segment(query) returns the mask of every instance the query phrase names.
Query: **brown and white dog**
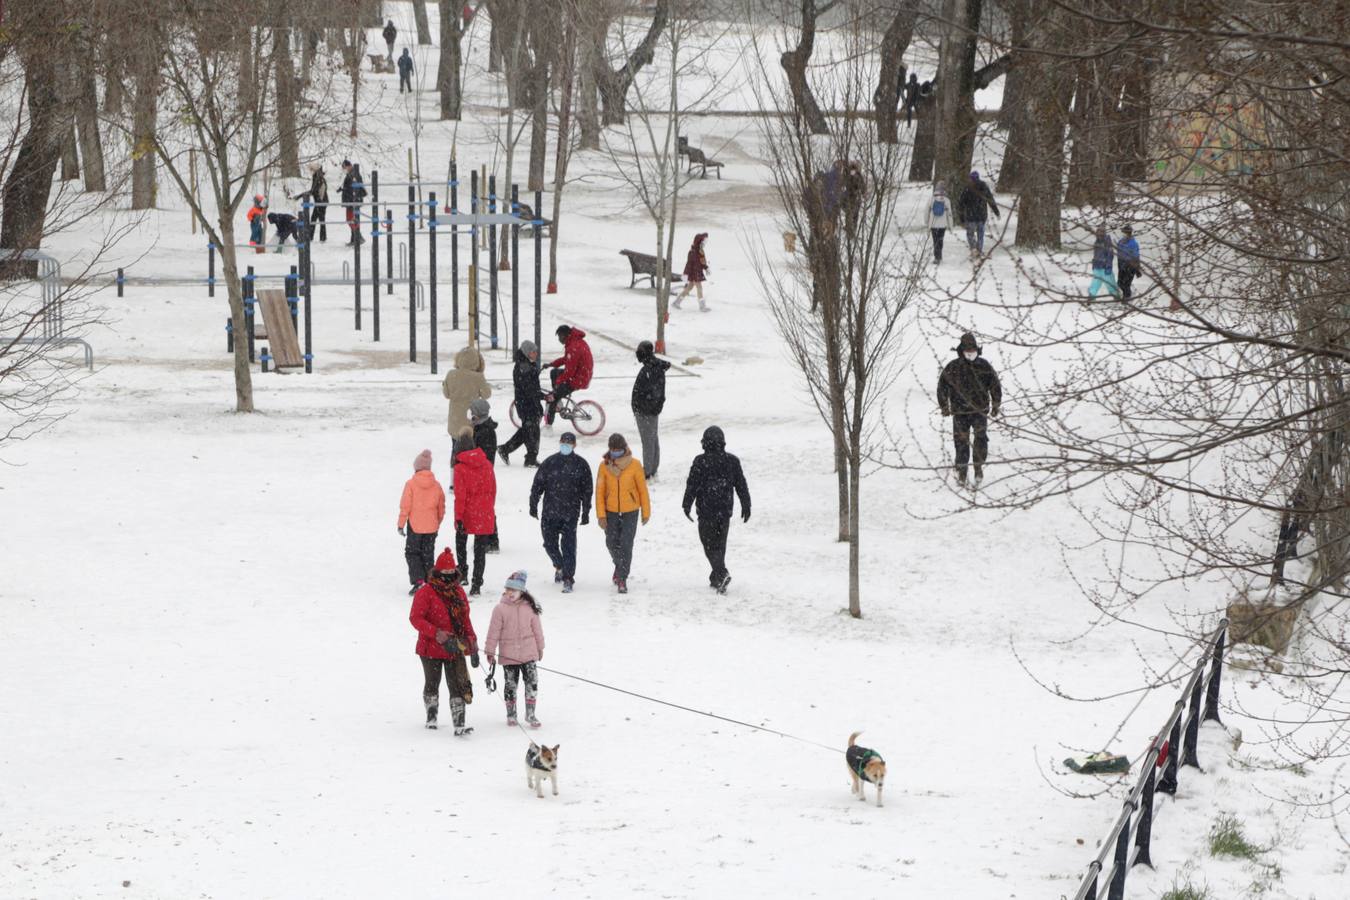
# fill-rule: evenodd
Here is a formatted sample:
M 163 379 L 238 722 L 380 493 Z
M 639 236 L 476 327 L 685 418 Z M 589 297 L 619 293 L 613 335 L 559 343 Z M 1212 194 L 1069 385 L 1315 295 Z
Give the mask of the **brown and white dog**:
M 547 778 L 552 782 L 552 793 L 555 797 L 559 794 L 557 783 L 557 757 L 560 745 L 551 747 L 535 745 L 532 741 L 525 758 L 527 773 L 527 787 L 535 789 L 537 798 L 543 798 L 542 783 Z
M 855 732 L 850 735 L 846 752 L 846 761 L 852 780 L 852 793 L 860 799 L 865 801 L 864 783 L 869 782 L 876 785 L 876 806 L 882 806 L 882 794 L 886 771 L 885 762 L 875 750 L 855 745 L 855 741 L 860 732 Z

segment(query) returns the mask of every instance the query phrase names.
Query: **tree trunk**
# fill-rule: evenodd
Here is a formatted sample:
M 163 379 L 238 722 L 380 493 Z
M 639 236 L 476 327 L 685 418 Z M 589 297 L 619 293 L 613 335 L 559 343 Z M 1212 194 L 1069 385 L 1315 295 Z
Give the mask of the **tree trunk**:
M 532 88 L 533 108 L 531 126 L 531 144 L 528 171 L 528 191 L 543 190 L 547 149 L 547 129 L 549 98 L 549 68 L 546 60 L 540 58 L 537 62 L 532 78 Z
M 431 44 L 429 22 L 425 6 L 425 0 L 412 0 L 417 40 L 418 46 L 426 46 Z
M 491 14 L 501 8 L 492 4 L 489 8 L 489 23 L 490 21 L 488 68 L 488 73 L 500 73 L 503 67 L 504 47 L 503 36 L 506 23 L 498 20 L 503 17 Z
M 88 192 L 102 192 L 107 190 L 105 165 L 98 114 L 97 86 L 91 60 L 87 53 L 79 59 L 75 99 L 75 113 L 78 137 L 84 172 L 84 189 Z
M 125 66 L 113 64 L 109 59 L 105 73 L 103 107 L 103 112 L 110 117 L 118 117 L 122 115 L 126 105 L 126 90 L 123 78 Z
M 245 315 L 233 223 L 230 215 L 222 215 L 219 220 L 220 234 L 219 242 L 223 274 L 226 286 L 233 332 L 236 337 L 234 344 L 233 362 L 236 397 L 236 412 L 249 413 L 254 411 L 250 364 L 248 354 L 247 325 Z
M 602 105 L 602 125 L 622 124 L 625 119 L 627 93 L 641 68 L 650 63 L 654 57 L 655 46 L 669 19 L 670 0 L 657 0 L 652 21 L 643 39 L 626 60 L 624 66 L 617 70 L 610 69 L 603 53 L 603 40 L 601 44 L 600 68 L 594 73 Z
M 254 39 L 248 26 L 244 26 L 242 35 L 239 41 L 238 77 L 238 110 L 246 115 L 250 109 L 255 108 L 254 93 L 258 88 L 258 80 L 261 76 L 255 70 Z
M 906 69 L 901 61 L 911 40 L 917 19 L 917 4 L 912 0 L 901 4 L 883 35 L 879 50 L 880 65 L 877 85 L 873 97 L 877 141 L 881 143 L 898 143 L 897 108 L 902 96 L 901 85 L 906 76 Z
M 28 118 L 28 128 L 13 159 L 13 164 L 3 188 L 3 209 L 0 218 L 0 247 L 19 250 L 35 250 L 41 247 L 52 180 L 62 156 L 62 141 L 70 127 L 62 121 L 56 54 L 49 48 L 41 48 L 36 52 L 24 55 Z
M 1060 34 L 1058 15 L 1055 22 L 1047 22 L 1046 52 L 1028 61 L 1027 102 L 1025 153 L 1015 245 L 1024 248 L 1057 248 L 1061 247 L 1062 181 L 1064 162 L 1064 139 L 1073 80 L 1069 63 L 1057 57 L 1055 50 L 1069 41 L 1068 36 Z
M 1070 126 L 1072 152 L 1065 201 L 1069 206 L 1090 206 L 1105 210 L 1114 201 L 1114 179 L 1112 173 L 1112 132 L 1118 88 L 1111 56 L 1083 62 L 1079 68 L 1074 98 L 1074 112 Z
M 61 181 L 67 181 L 80 179 L 80 168 L 76 133 L 73 125 L 62 129 L 64 135 L 61 144 Z
M 143 48 L 138 53 L 139 58 L 135 80 L 135 94 L 132 113 L 132 210 L 152 209 L 156 202 L 156 115 L 160 84 L 159 64 L 160 58 L 158 50 Z
M 462 112 L 462 102 L 460 74 L 462 66 L 461 41 L 462 33 L 459 3 L 454 0 L 439 0 L 440 26 L 440 56 L 437 74 L 437 89 L 440 95 L 440 116 L 442 120 L 460 120 Z
M 1116 145 L 1114 155 L 1117 176 L 1123 180 L 1142 181 L 1148 178 L 1148 145 L 1151 110 L 1152 77 L 1151 66 L 1146 61 L 1141 60 L 1126 68 Z
M 558 267 L 557 254 L 562 195 L 570 156 L 570 135 L 572 100 L 575 85 L 577 40 L 575 26 L 569 21 L 564 27 L 562 48 L 559 60 L 561 68 L 559 79 L 559 105 L 552 207 L 552 224 L 550 228 L 549 269 L 547 289 L 550 294 L 556 292 Z
M 936 122 L 934 167 L 936 180 L 945 182 L 949 196 L 955 199 L 966 182 L 971 166 L 977 127 L 974 104 L 974 73 L 977 39 L 983 0 L 945 0 L 935 103 Z
M 303 38 L 300 75 L 302 86 L 306 89 L 312 85 L 312 69 L 313 61 L 318 51 L 318 45 L 320 37 L 320 33 L 317 29 L 307 28 L 303 30 Z
M 277 123 L 279 138 L 279 164 L 282 177 L 300 178 L 299 145 L 296 132 L 296 76 L 289 47 L 291 30 L 283 28 L 273 28 L 273 40 L 274 64 L 276 84 Z
M 926 182 L 933 179 L 936 133 L 937 129 L 936 118 L 935 93 L 931 91 L 928 95 L 920 97 L 915 111 L 916 121 L 915 135 L 908 180 Z
M 861 456 L 860 445 L 861 435 L 855 435 L 850 447 L 849 462 L 848 495 L 850 520 L 854 523 L 849 535 L 849 613 L 854 618 L 861 618 L 860 595 L 860 538 L 861 528 L 857 526 L 860 521 L 860 472 Z
M 602 65 L 608 65 L 604 62 L 603 45 L 604 37 L 602 31 L 598 36 L 588 22 L 579 32 L 577 114 L 581 150 L 600 150 L 600 125 L 598 103 L 598 90 L 595 73 Z
M 817 12 L 814 0 L 801 0 L 801 31 L 798 44 L 793 50 L 782 53 L 780 63 L 787 76 L 796 115 L 803 118 L 812 134 L 829 134 L 828 124 L 815 98 L 805 73 L 813 51 Z
M 1031 99 L 1028 95 L 1028 73 L 1032 68 L 1025 49 L 1030 13 L 1030 0 L 1005 0 L 1005 5 L 1011 24 L 1011 52 L 1014 61 L 1005 81 L 997 127 L 1006 131 L 1005 146 L 996 186 L 998 192 L 1015 193 L 1021 190 L 1025 158 L 1028 122 L 1026 105 Z

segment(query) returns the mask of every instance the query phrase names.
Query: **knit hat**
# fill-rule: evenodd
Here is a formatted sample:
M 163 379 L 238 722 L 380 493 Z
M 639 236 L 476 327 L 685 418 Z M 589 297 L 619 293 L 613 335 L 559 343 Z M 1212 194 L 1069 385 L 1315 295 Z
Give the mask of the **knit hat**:
M 977 170 L 972 170 L 970 174 L 970 179 L 975 180 L 980 180 L 980 175 Z
M 480 398 L 472 400 L 469 406 L 470 416 L 475 423 L 481 422 L 487 419 L 490 413 L 490 405 L 487 400 Z
M 960 352 L 964 352 L 968 350 L 972 350 L 977 352 L 981 349 L 972 333 L 967 332 L 960 337 L 958 345 L 956 349 Z
M 414 472 L 419 471 L 430 470 L 432 465 L 432 455 L 430 449 L 425 449 L 416 456 L 414 463 Z
M 576 435 L 568 430 L 560 436 L 560 442 L 570 444 L 575 446 L 576 442 Z
M 937 182 L 934 187 L 934 195 L 946 195 L 945 185 L 941 182 Z
M 608 440 L 608 445 L 609 449 L 614 450 L 627 449 L 626 439 L 619 433 L 613 433 Z
M 437 571 L 448 571 L 453 570 L 458 571 L 458 567 L 451 549 L 446 546 L 437 558 L 432 568 Z
M 538 349 L 535 344 L 531 341 L 526 340 L 521 342 L 519 350 L 527 356 L 532 353 L 536 353 Z
M 525 570 L 517 570 L 507 579 L 504 585 L 505 589 L 511 589 L 519 591 L 526 591 L 527 573 Z
M 1122 225 L 1122 233 L 1126 235 L 1132 235 L 1132 226 L 1128 224 Z

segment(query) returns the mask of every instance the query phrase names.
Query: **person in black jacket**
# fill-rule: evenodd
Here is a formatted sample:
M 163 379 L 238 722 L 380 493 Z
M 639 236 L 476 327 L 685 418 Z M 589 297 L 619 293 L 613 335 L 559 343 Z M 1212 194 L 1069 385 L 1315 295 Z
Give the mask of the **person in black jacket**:
M 351 232 L 351 239 L 347 246 L 358 245 L 364 243 L 364 239 L 360 232 L 359 221 L 359 209 L 354 205 L 364 201 L 366 193 L 359 167 L 348 160 L 343 160 L 342 167 L 344 175 L 340 190 L 340 198 L 343 203 L 347 222 Z
M 1000 212 L 992 192 L 987 183 L 982 181 L 977 171 L 972 171 L 967 184 L 958 197 L 958 211 L 965 227 L 971 259 L 977 258 L 983 251 L 985 226 L 990 210 L 998 219 Z
M 411 80 L 414 68 L 409 49 L 405 47 L 397 62 L 397 66 L 400 80 L 400 94 L 404 92 L 405 88 L 409 92 L 413 91 Z
M 665 404 L 665 379 L 670 363 L 656 357 L 653 342 L 643 341 L 637 346 L 636 355 L 641 367 L 633 385 L 631 403 L 640 436 L 645 479 L 650 482 L 656 478 L 660 460 L 658 420 Z
M 391 19 L 389 19 L 383 29 L 382 34 L 387 45 L 387 59 L 390 64 L 394 64 L 394 47 L 397 36 L 397 30 Z
M 720 427 L 712 426 L 705 430 L 702 439 L 703 453 L 694 458 L 688 477 L 682 505 L 686 518 L 690 518 L 691 507 L 696 509 L 700 540 L 712 569 L 708 582 L 721 594 L 725 594 L 731 578 L 725 564 L 726 545 L 735 497 L 739 497 L 742 522 L 748 522 L 751 514 L 751 503 L 748 488 L 739 459 L 725 451 L 725 437 Z
M 593 482 L 589 463 L 575 454 L 576 436 L 566 431 L 560 438 L 559 452 L 546 458 L 535 474 L 529 498 L 529 514 L 540 520 L 545 549 L 555 568 L 555 583 L 561 583 L 564 593 L 572 593 L 575 577 L 578 516 L 583 525 L 588 524 Z M 543 497 L 543 515 L 540 519 L 539 502 Z
M 981 356 L 981 349 L 972 333 L 964 333 L 956 348 L 958 356 L 943 368 L 938 385 L 938 401 L 943 416 L 952 416 L 955 451 L 955 466 L 958 482 L 964 486 L 967 481 L 967 465 L 970 458 L 973 431 L 974 457 L 974 486 L 978 488 L 981 482 L 988 449 L 987 416 L 997 417 L 1002 399 L 1000 382 L 991 364 Z
M 313 240 L 317 226 L 318 240 L 325 243 L 327 238 L 326 225 L 326 211 L 329 198 L 326 178 L 321 165 L 316 163 L 311 166 L 312 177 L 309 190 L 299 194 L 294 198 L 300 203 L 299 221 L 305 226 L 304 235 L 307 240 Z
M 538 350 L 532 341 L 523 341 L 514 353 L 515 366 L 513 370 L 514 402 L 517 417 L 522 424 L 511 437 L 497 448 L 504 464 L 510 465 L 509 455 L 523 444 L 526 448 L 525 467 L 539 466 L 538 455 L 540 439 L 540 424 L 543 414 L 543 394 L 539 382 L 541 369 L 538 359 Z

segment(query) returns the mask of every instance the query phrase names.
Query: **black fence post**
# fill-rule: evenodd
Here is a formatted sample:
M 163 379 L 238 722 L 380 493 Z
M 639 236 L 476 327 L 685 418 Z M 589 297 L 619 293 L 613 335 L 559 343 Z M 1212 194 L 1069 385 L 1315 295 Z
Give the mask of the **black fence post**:
M 451 282 L 452 296 L 452 330 L 459 330 L 458 251 L 458 225 L 452 221 L 451 230 L 451 256 L 452 278 Z M 457 199 L 458 188 L 457 173 L 457 165 L 454 161 L 450 163 L 450 215 L 454 216 L 458 214 Z
M 415 245 L 417 210 L 414 186 L 408 185 L 408 270 L 410 362 L 416 362 L 416 309 L 415 274 L 416 268 Z
M 1150 854 L 1151 826 L 1153 814 L 1153 805 L 1156 783 L 1156 752 L 1149 752 L 1144 759 L 1148 769 L 1143 790 L 1140 797 L 1140 809 L 1135 842 L 1137 852 L 1134 864 L 1143 864 L 1152 866 Z M 1150 750 L 1156 750 L 1157 740 L 1155 738 L 1155 746 Z
M 498 348 L 498 263 L 497 226 L 494 222 L 489 224 L 489 291 L 491 308 L 490 313 L 490 345 L 493 350 Z M 488 208 L 489 214 L 495 215 L 497 208 L 495 188 L 495 174 L 488 177 Z
M 378 171 L 371 173 L 372 202 L 371 207 L 371 245 L 372 332 L 373 341 L 378 342 L 380 338 L 380 316 L 379 307 L 380 265 L 379 242 L 381 222 L 378 205 Z
M 542 357 L 542 344 L 541 340 L 542 326 L 542 300 L 541 293 L 542 249 L 541 225 L 542 191 L 538 190 L 535 193 L 534 233 L 535 253 L 534 298 L 535 310 L 534 343 L 539 348 Z
M 117 269 L 116 282 L 117 295 L 119 298 L 124 296 L 124 285 L 125 277 L 123 268 L 120 267 Z
M 1168 794 L 1175 795 L 1178 787 L 1178 775 L 1181 735 L 1181 721 L 1180 710 L 1183 705 L 1183 700 L 1176 703 L 1177 713 L 1168 737 L 1168 753 L 1161 780 L 1158 785 L 1158 790 Z
M 256 361 L 255 350 L 255 320 L 253 307 L 255 294 L 254 279 L 254 266 L 248 266 L 244 281 L 243 289 L 245 312 L 245 323 L 249 360 L 250 364 Z
M 1199 768 L 1197 749 L 1199 728 L 1201 712 L 1201 678 L 1206 660 L 1202 659 L 1197 668 L 1197 675 L 1192 686 L 1186 715 L 1185 738 L 1185 751 L 1180 765 Z
M 386 268 L 388 279 L 385 285 L 386 293 L 392 296 L 394 292 L 394 280 L 395 276 L 394 261 L 394 243 L 393 218 L 391 209 L 386 207 L 385 212 Z
M 285 290 L 285 295 L 290 315 L 292 320 L 293 330 L 298 336 L 299 332 L 298 317 L 298 281 L 297 266 L 291 265 L 289 273 L 284 280 Z
M 511 226 L 511 259 L 512 319 L 511 344 L 512 349 L 518 348 L 520 343 L 519 332 L 519 224 L 514 222 Z M 511 191 L 510 214 L 519 217 L 519 193 L 517 184 L 512 184 Z
M 355 329 L 359 331 L 362 329 L 361 300 L 361 246 L 360 242 L 361 232 L 361 208 L 359 204 L 352 210 L 355 217 L 353 224 L 357 227 L 352 235 L 353 259 L 354 312 L 355 320 Z M 344 211 L 349 208 L 344 206 Z
M 469 300 L 470 314 L 473 320 L 470 327 L 470 332 L 476 342 L 481 332 L 480 325 L 478 295 L 479 283 L 481 279 L 478 264 L 479 227 L 476 223 L 470 225 L 471 249 L 471 260 L 470 264 L 473 274 L 471 281 L 474 291 L 474 296 Z M 477 215 L 479 211 L 479 174 L 477 170 L 471 171 L 470 196 L 470 215 Z
M 234 338 L 232 317 L 227 317 L 226 322 L 227 346 L 227 354 L 233 354 L 234 350 Z
M 208 243 L 208 276 L 207 280 L 208 292 L 208 296 L 213 298 L 215 294 L 216 245 L 210 241 Z
M 1227 625 L 1226 621 L 1221 623 L 1218 635 L 1212 649 L 1213 657 L 1210 679 L 1207 689 L 1206 705 L 1203 717 L 1205 721 L 1220 721 L 1219 710 L 1219 698 Z
M 430 370 L 433 375 L 438 372 L 437 352 L 438 348 L 437 321 L 437 192 L 429 192 L 429 210 L 430 214 L 428 222 L 429 256 L 429 295 L 428 299 L 429 309 L 429 350 L 431 358 Z
M 1108 887 L 1108 900 L 1124 900 L 1124 889 L 1128 865 L 1129 838 L 1130 830 L 1127 817 L 1125 826 L 1121 830 L 1118 836 L 1115 850 L 1112 881 Z M 1127 801 L 1124 807 L 1132 814 L 1134 809 L 1133 804 Z
M 306 242 L 302 259 L 304 308 L 305 327 L 304 332 L 304 351 L 305 371 L 308 375 L 312 372 L 312 251 L 313 227 L 311 227 L 309 236 Z

